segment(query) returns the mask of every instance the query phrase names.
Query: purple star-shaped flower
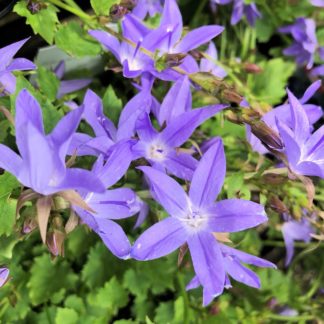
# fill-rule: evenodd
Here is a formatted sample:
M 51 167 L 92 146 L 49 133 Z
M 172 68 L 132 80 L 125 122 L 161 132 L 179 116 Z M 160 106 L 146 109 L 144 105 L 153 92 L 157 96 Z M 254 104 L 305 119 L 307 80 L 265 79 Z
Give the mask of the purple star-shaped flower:
M 12 44 L 0 49 L 0 97 L 8 93 L 10 94 L 15 92 L 16 84 L 16 79 L 12 72 L 17 71 L 32 70 L 37 67 L 30 61 L 26 59 L 22 58 L 13 58 L 23 45 L 27 42 L 29 38 L 20 41 Z
M 157 77 L 166 80 L 176 80 L 180 75 L 169 69 L 167 69 L 161 73 L 156 70 L 154 66 L 154 60 L 140 50 L 141 47 L 153 53 L 157 52 L 159 56 L 166 54 L 181 54 L 186 53 L 208 42 L 222 32 L 224 28 L 216 25 L 204 26 L 191 31 L 182 38 L 183 26 L 182 17 L 179 9 L 176 0 L 166 0 L 161 19 L 160 26 L 154 30 L 148 29 L 138 18 L 131 14 L 126 15 L 123 19 L 122 24 L 122 28 L 123 36 L 133 42 L 137 46 L 133 46 L 125 42 L 119 42 L 117 38 L 105 32 L 96 30 L 90 31 L 89 33 L 111 51 L 118 60 L 123 66 L 123 73 L 125 77 L 135 78 L 145 72 L 149 72 L 153 74 Z
M 312 68 L 314 61 L 315 52 L 316 52 L 318 48 L 318 44 L 316 36 L 316 22 L 312 19 L 308 19 L 301 17 L 297 18 L 294 24 L 286 26 L 279 28 L 279 32 L 286 34 L 291 34 L 294 39 L 294 41 L 292 45 L 284 50 L 283 53 L 288 56 L 294 56 L 296 59 L 296 63 L 300 65 L 306 63 L 308 69 Z
M 277 123 L 281 138 L 283 140 L 285 147 L 284 151 L 288 160 L 289 166 L 293 172 L 300 175 L 317 176 L 324 178 L 324 125 L 322 126 L 312 134 L 311 131 L 311 126 L 306 113 L 298 99 L 287 89 L 289 100 L 292 124 L 288 125 L 278 120 Z
M 7 268 L 0 268 L 0 288 L 4 286 L 8 280 L 9 274 L 9 269 Z
M 319 106 L 307 103 L 315 93 L 319 89 L 321 85 L 321 81 L 319 80 L 311 84 L 306 90 L 303 96 L 299 100 L 308 118 L 311 129 L 313 124 L 314 124 L 322 117 L 323 113 L 322 108 Z M 280 121 L 287 125 L 292 125 L 292 118 L 289 104 L 284 104 L 274 108 L 263 116 L 262 119 L 270 128 L 276 132 L 279 132 L 277 126 L 276 120 Z M 247 134 L 247 138 L 253 149 L 261 154 L 265 154 L 269 152 L 267 149 L 257 137 L 251 133 L 250 126 L 246 126 Z
M 257 7 L 255 3 L 247 4 L 244 3 L 244 0 L 213 0 L 213 2 L 219 5 L 226 5 L 232 2 L 233 2 L 233 9 L 231 19 L 231 25 L 235 25 L 242 19 L 243 15 L 245 15 L 249 24 L 253 27 L 255 25 L 255 21 L 262 16 Z
M 17 154 L 5 145 L 0 144 L 0 167 L 14 175 L 23 185 L 32 189 L 36 192 L 45 195 L 50 195 L 60 191 L 71 189 L 83 189 L 101 193 L 105 189 L 100 180 L 89 171 L 77 168 L 66 168 L 65 161 L 66 154 L 73 135 L 80 121 L 83 111 L 82 107 L 75 110 L 64 116 L 49 135 L 45 134 L 42 117 L 42 110 L 38 103 L 30 93 L 24 89 L 19 94 L 16 101 L 16 113 L 15 120 L 16 142 L 20 155 Z
M 82 197 L 87 204 L 95 213 L 84 210 L 78 207 L 74 207 L 75 211 L 86 224 L 100 236 L 104 243 L 114 255 L 120 258 L 125 259 L 129 257 L 131 246 L 127 237 L 120 225 L 113 221 L 130 217 L 140 212 L 136 225 L 137 227 L 145 218 L 148 210 L 146 204 L 141 201 L 131 189 L 127 188 L 108 189 L 103 193 L 99 193 L 82 191 Z M 92 170 L 94 176 L 98 177 L 103 182 L 104 186 L 108 188 L 115 184 L 126 172 L 131 161 L 130 157 L 132 153 L 130 144 L 127 142 L 117 145 L 105 163 L 102 156 L 99 157 Z
M 163 9 L 162 2 L 161 0 L 138 0 L 137 4 L 133 10 L 132 12 L 133 14 L 141 19 L 144 19 L 147 15 L 148 14 L 152 17 L 159 13 L 162 13 Z
M 65 70 L 65 65 L 64 61 L 62 61 L 55 67 L 54 72 L 59 80 L 60 80 L 60 86 L 57 94 L 57 98 L 59 99 L 63 97 L 64 95 L 72 93 L 88 86 L 92 81 L 91 79 L 84 79 L 66 80 L 62 80 L 64 76 Z
M 324 7 L 324 0 L 310 0 L 311 4 L 318 7 Z
M 267 220 L 264 208 L 260 205 L 246 200 L 232 199 L 214 202 L 220 191 L 225 177 L 226 167 L 225 156 L 221 138 L 216 143 L 206 152 L 200 161 L 194 173 L 188 196 L 177 182 L 160 171 L 150 167 L 140 167 L 149 181 L 152 195 L 165 209 L 170 216 L 154 225 L 144 232 L 135 242 L 131 253 L 132 257 L 138 260 L 150 260 L 164 256 L 174 251 L 185 243 L 188 244 L 196 276 L 187 288 L 190 289 L 202 284 L 204 292 L 204 305 L 209 304 L 214 298 L 222 293 L 225 285 L 229 286 L 228 274 L 237 280 L 253 286 L 258 286 L 255 274 L 242 266 L 240 262 L 268 267 L 275 267 L 272 263 L 266 261 L 220 244 L 216 239 L 214 233 L 236 232 L 259 225 Z
M 286 248 L 286 255 L 285 266 L 288 266 L 290 264 L 294 254 L 294 241 L 298 240 L 300 241 L 304 241 L 305 243 L 309 243 L 311 239 L 311 235 L 315 232 L 313 227 L 308 219 L 304 217 L 301 220 L 297 221 L 286 215 L 287 221 L 283 224 L 282 228 L 282 232 Z

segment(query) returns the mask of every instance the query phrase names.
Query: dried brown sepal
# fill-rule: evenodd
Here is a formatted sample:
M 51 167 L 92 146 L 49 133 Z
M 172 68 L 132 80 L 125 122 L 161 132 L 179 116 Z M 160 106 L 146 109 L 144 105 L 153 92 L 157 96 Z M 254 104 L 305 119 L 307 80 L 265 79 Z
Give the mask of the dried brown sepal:
M 3 106 L 0 106 L 0 110 L 3 114 L 8 120 L 12 125 L 16 125 L 15 124 L 14 118 L 8 109 Z
M 275 196 L 271 196 L 269 200 L 269 207 L 278 213 L 283 213 L 288 212 L 288 208 L 287 207 L 279 198 L 280 197 L 273 195 Z
M 37 199 L 41 197 L 41 195 L 37 193 L 30 189 L 27 189 L 21 193 L 17 201 L 16 212 L 16 217 L 18 217 L 21 209 L 24 205 L 26 202 L 31 201 Z
M 254 74 L 258 74 L 262 72 L 264 70 L 261 67 L 256 64 L 252 63 L 245 63 L 243 66 L 244 70 L 248 73 Z
M 128 13 L 129 13 L 129 10 L 123 6 L 116 4 L 114 4 L 110 9 L 109 14 L 109 18 L 110 18 L 112 22 L 117 22 L 121 19 Z
M 67 234 L 71 232 L 76 228 L 79 223 L 79 219 L 75 212 L 71 209 L 69 218 L 65 226 L 65 231 Z
M 307 194 L 308 202 L 308 208 L 311 209 L 313 205 L 313 201 L 315 196 L 315 191 L 316 193 L 315 187 L 311 179 L 308 177 L 301 175 L 297 175 L 296 173 L 296 177 L 304 184 Z
M 232 242 L 229 237 L 229 233 L 221 233 L 213 232 L 213 234 L 217 241 L 225 243 L 232 243 Z
M 182 245 L 179 250 L 178 256 L 178 260 L 177 264 L 179 268 L 180 267 L 183 261 L 184 257 L 188 251 L 188 247 L 187 243 L 186 243 Z
M 46 241 L 46 236 L 48 223 L 52 205 L 52 197 L 50 196 L 44 196 L 42 197 L 37 199 L 36 205 L 37 213 L 38 226 L 39 226 L 41 237 L 44 244 Z
M 72 190 L 68 190 L 60 192 L 57 195 L 63 198 L 71 204 L 79 207 L 92 213 L 97 213 L 92 209 L 88 206 L 88 205 L 83 199 L 76 191 Z

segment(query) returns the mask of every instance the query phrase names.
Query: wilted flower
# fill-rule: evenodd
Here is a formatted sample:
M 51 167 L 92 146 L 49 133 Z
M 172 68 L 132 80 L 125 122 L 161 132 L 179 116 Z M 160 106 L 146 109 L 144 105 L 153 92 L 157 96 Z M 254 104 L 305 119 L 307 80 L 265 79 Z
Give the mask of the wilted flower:
M 30 61 L 26 59 L 22 58 L 13 58 L 23 45 L 27 42 L 29 38 L 20 41 L 12 44 L 0 49 L 0 97 L 7 93 L 11 94 L 15 92 L 16 84 L 16 79 L 12 72 L 17 71 L 32 70 L 37 67 Z
M 259 281 L 254 273 L 240 264 L 242 262 L 264 267 L 275 267 L 272 263 L 247 254 L 221 244 L 216 240 L 215 233 L 236 232 L 259 225 L 267 220 L 264 208 L 260 205 L 246 200 L 232 199 L 214 202 L 220 191 L 225 177 L 226 167 L 225 155 L 222 143 L 220 138 L 202 157 L 194 174 L 188 196 L 184 191 L 182 187 L 175 181 L 162 172 L 149 167 L 140 167 L 149 181 L 152 195 L 165 209 L 170 216 L 149 228 L 137 239 L 130 255 L 137 260 L 150 260 L 164 256 L 174 251 L 187 242 L 190 251 L 196 275 L 187 288 L 190 289 L 202 284 L 204 292 L 203 302 L 205 306 L 223 292 L 224 287 L 230 285 L 228 275 L 239 281 L 254 287 L 259 287 Z
M 221 5 L 225 5 L 231 3 L 233 3 L 233 9 L 231 19 L 231 25 L 235 25 L 242 19 L 243 15 L 243 13 L 246 17 L 248 22 L 251 26 L 254 26 L 257 19 L 261 17 L 261 14 L 254 3 L 246 4 L 245 5 L 244 0 L 212 0 L 214 4 Z

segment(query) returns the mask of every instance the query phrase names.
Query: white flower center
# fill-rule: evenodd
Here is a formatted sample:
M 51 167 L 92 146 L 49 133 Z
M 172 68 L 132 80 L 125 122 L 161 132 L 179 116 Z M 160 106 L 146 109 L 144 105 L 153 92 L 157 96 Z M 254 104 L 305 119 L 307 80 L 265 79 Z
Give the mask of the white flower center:
M 148 158 L 156 161 L 160 161 L 164 160 L 167 154 L 167 150 L 164 144 L 160 143 L 154 143 L 149 146 L 147 150 L 147 156 Z
M 203 212 L 199 211 L 189 211 L 185 218 L 182 218 L 182 220 L 187 226 L 190 231 L 194 231 L 201 230 L 202 228 L 206 227 L 208 220 L 208 218 Z

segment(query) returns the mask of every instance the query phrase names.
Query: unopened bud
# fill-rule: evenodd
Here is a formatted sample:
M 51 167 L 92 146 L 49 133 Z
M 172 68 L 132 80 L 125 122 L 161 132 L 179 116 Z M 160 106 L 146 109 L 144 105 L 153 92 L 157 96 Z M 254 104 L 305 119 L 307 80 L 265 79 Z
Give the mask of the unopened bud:
M 283 144 L 278 134 L 278 133 L 273 130 L 262 121 L 260 120 L 258 121 L 254 121 L 248 124 L 251 126 L 251 130 L 254 135 L 261 140 L 261 142 L 265 144 L 268 147 L 273 148 L 277 150 L 279 150 L 283 149 Z
M 23 226 L 23 231 L 22 229 L 23 234 L 28 234 L 32 232 L 32 231 L 38 227 L 38 224 L 35 218 L 27 218 L 24 223 Z
M 64 244 L 65 234 L 62 232 L 57 230 L 53 230 L 55 231 L 53 232 L 48 233 L 46 243 L 49 250 L 53 256 L 64 256 Z
M 249 73 L 254 74 L 258 74 L 262 72 L 263 71 L 262 68 L 257 65 L 253 63 L 245 63 L 243 67 L 246 72 Z
M 288 209 L 284 203 L 280 200 L 278 196 L 272 196 L 270 199 L 269 203 L 269 207 L 275 211 L 281 214 L 289 211 L 288 210 Z
M 30 12 L 32 14 L 36 14 L 41 10 L 46 8 L 47 7 L 46 4 L 38 1 L 33 0 L 29 0 L 27 3 L 27 8 Z
M 126 15 L 129 11 L 128 9 L 120 5 L 115 4 L 110 8 L 109 17 L 111 18 L 112 22 L 117 22 Z
M 121 0 L 120 2 L 120 6 L 127 8 L 128 10 L 132 10 L 137 4 L 138 1 L 136 0 Z

